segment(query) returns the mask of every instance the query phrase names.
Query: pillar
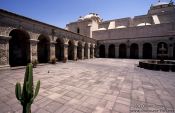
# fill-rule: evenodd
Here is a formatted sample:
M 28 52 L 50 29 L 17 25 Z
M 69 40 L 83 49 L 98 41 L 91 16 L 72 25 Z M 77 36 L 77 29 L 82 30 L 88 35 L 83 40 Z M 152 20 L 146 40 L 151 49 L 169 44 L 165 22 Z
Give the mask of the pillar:
M 119 56 L 119 45 L 117 43 L 115 46 L 115 58 L 118 58 Z
M 9 36 L 0 36 L 0 67 L 3 66 L 1 67 L 8 66 L 9 66 L 9 41 L 11 37 Z
M 77 51 L 78 41 L 74 41 L 73 53 L 74 55 L 73 56 L 73 60 L 77 60 Z
M 157 59 L 157 44 L 155 43 L 153 44 L 152 53 L 152 57 L 153 59 Z
M 139 45 L 139 49 L 138 47 L 139 51 L 139 59 L 143 58 L 143 44 L 141 42 Z
M 30 53 L 31 51 L 30 56 L 31 62 L 36 61 L 38 61 L 37 50 L 37 44 L 39 41 L 35 39 L 30 39 Z
M 99 44 L 96 48 L 96 53 L 95 53 L 97 58 L 99 58 Z
M 92 47 L 92 58 L 95 58 L 95 44 L 93 44 Z
M 86 44 L 88 45 L 87 48 L 87 59 L 90 59 L 90 43 Z
M 168 48 L 168 57 L 169 59 L 173 59 L 173 43 L 169 43 L 171 44 L 167 44 L 169 45 Z
M 127 45 L 127 58 L 130 58 L 130 45 Z
M 68 45 L 69 39 L 65 38 L 63 40 L 63 58 L 68 60 Z
M 82 51 L 81 55 L 82 53 L 81 57 L 82 55 L 82 61 L 84 58 L 84 52 L 85 46 L 85 42 L 82 42 Z
M 107 44 L 105 44 L 105 57 L 108 58 L 108 53 L 109 45 Z
M 55 59 L 56 58 L 55 53 L 55 46 L 56 42 L 52 41 L 50 44 L 50 60 Z

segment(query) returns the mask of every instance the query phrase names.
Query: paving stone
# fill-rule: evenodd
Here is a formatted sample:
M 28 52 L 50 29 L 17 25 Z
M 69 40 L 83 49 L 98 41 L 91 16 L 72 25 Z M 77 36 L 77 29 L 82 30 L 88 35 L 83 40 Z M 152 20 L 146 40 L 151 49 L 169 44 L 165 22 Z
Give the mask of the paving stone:
M 118 112 L 125 113 L 130 113 L 130 106 L 124 105 L 125 104 L 115 103 L 115 106 L 114 104 L 113 110 Z
M 32 113 L 61 113 L 63 112 L 68 113 L 125 113 L 130 112 L 130 110 L 142 110 L 137 106 L 144 106 L 143 110 L 155 109 L 155 106 L 164 106 L 165 109 L 170 110 L 175 109 L 175 79 L 174 72 L 168 72 L 156 71 L 141 69 L 135 66 L 138 62 L 138 60 L 128 59 L 93 59 L 89 60 L 78 60 L 77 62 L 57 63 L 56 65 L 52 65 L 48 64 L 43 66 L 39 66 L 34 69 L 34 79 L 36 84 L 37 80 L 41 80 L 41 87 L 39 93 L 32 106 Z M 14 113 L 12 112 L 21 113 L 22 109 L 20 104 L 17 100 L 15 96 L 15 85 L 18 80 L 22 84 L 25 71 L 25 69 L 21 69 L 15 70 L 0 71 L 0 113 Z M 166 111 L 167 113 L 171 113 L 171 111 Z M 147 113 L 146 111 L 141 113 Z

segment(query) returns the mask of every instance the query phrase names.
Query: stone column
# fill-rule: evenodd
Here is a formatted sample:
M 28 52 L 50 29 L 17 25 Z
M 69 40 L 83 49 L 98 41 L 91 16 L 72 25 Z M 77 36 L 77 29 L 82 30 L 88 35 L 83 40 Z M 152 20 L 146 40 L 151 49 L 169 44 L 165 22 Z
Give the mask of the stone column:
M 108 58 L 108 53 L 109 45 L 107 44 L 105 44 L 105 57 Z
M 130 58 L 130 45 L 127 45 L 127 56 L 126 54 L 127 58 Z
M 56 42 L 52 41 L 50 44 L 50 60 L 55 59 L 56 58 L 55 53 L 55 46 Z
M 73 54 L 73 60 L 77 60 L 77 51 L 78 41 L 73 40 L 75 41 L 72 43 L 74 43 L 73 52 L 74 56 Z
M 68 61 L 68 45 L 69 39 L 65 38 L 63 40 L 64 44 L 63 45 L 63 57 L 67 59 Z
M 153 45 L 152 52 L 152 57 L 153 59 L 157 59 L 157 44 L 154 43 Z
M 1 67 L 8 66 L 9 66 L 9 41 L 11 37 L 9 36 L 0 36 L 0 67 L 3 66 Z
M 119 45 L 117 44 L 115 44 L 115 58 L 118 58 L 119 56 Z
M 88 51 L 87 55 L 87 59 L 90 59 L 90 43 L 88 43 L 88 48 L 87 48 L 88 50 L 87 53 Z
M 173 43 L 169 43 L 171 44 L 167 44 L 169 45 L 168 48 L 168 57 L 169 59 L 173 59 Z
M 36 60 L 37 61 L 38 61 L 37 50 L 37 44 L 39 41 L 35 39 L 30 39 L 30 56 L 31 62 Z
M 82 61 L 84 58 L 84 52 L 85 46 L 85 42 L 82 42 L 82 51 L 81 55 L 82 53 L 81 57 L 82 55 Z
M 92 58 L 95 58 L 95 44 L 93 44 L 92 48 L 93 46 L 92 51 Z
M 139 45 L 139 59 L 143 58 L 143 44 L 141 42 Z

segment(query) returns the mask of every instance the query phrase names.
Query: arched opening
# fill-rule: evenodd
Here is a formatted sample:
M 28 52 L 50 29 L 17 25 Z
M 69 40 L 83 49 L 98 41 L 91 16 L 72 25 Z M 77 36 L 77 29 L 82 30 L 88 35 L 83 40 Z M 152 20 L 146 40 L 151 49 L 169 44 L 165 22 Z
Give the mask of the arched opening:
M 138 44 L 135 44 L 135 43 L 131 45 L 130 48 L 130 58 L 137 59 L 138 57 Z
M 109 51 L 108 56 L 110 58 L 115 58 L 115 46 L 116 45 L 112 44 L 110 46 L 109 44 L 108 53 Z
M 77 33 L 79 34 L 80 33 L 80 29 L 78 27 L 77 29 Z
M 11 67 L 18 66 L 23 66 L 27 65 L 28 62 L 29 64 L 30 60 L 30 40 L 29 42 L 30 37 L 28 33 L 22 30 L 16 29 L 15 29 L 11 31 L 9 35 L 12 37 L 9 41 L 9 63 Z
M 74 44 L 72 40 L 71 39 L 68 43 L 68 60 L 74 60 Z
M 173 49 L 173 59 L 175 59 L 175 44 L 174 42 Z
M 88 59 L 88 45 L 89 44 L 85 43 L 84 54 L 84 58 L 87 59 Z
M 146 59 L 151 59 L 152 57 L 152 45 L 150 43 L 147 43 L 143 44 L 143 58 Z
M 38 39 L 39 41 L 37 47 L 38 59 L 39 63 L 45 63 L 49 62 L 50 58 L 50 41 L 49 37 L 44 35 L 40 35 Z
M 78 59 L 82 59 L 82 43 L 80 42 L 78 42 L 77 51 L 77 57 Z
M 119 58 L 126 58 L 127 51 L 126 44 L 120 44 L 119 47 Z
M 93 49 L 94 49 L 92 44 L 91 43 L 90 50 L 90 58 L 93 58 Z
M 105 58 L 105 45 L 100 45 L 99 50 L 99 57 L 101 58 Z
M 159 44 L 158 42 L 157 49 L 157 58 L 160 58 L 160 54 L 162 54 L 161 48 L 163 47 L 165 50 L 164 52 L 163 50 L 163 54 L 167 54 L 167 56 L 163 57 L 166 59 L 168 58 L 168 45 L 164 42 L 160 42 Z
M 59 61 L 63 60 L 64 56 L 64 50 L 63 43 L 61 39 L 58 39 L 56 40 L 57 44 L 56 42 L 55 52 L 57 60 Z

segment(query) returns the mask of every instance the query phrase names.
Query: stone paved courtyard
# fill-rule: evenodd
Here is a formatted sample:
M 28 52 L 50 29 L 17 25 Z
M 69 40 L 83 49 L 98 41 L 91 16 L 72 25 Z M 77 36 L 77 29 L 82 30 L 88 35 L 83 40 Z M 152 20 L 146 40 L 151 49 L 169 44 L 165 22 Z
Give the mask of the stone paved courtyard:
M 32 106 L 32 113 L 131 113 L 174 113 L 175 103 L 175 73 L 171 72 L 152 71 L 138 68 L 136 65 L 138 62 L 138 60 L 123 59 L 93 59 L 89 60 L 85 60 L 74 62 L 62 63 L 58 63 L 55 65 L 51 65 L 39 66 L 34 69 L 34 81 L 41 80 L 41 88 L 39 94 L 36 99 Z M 20 104 L 17 100 L 15 96 L 15 85 L 17 81 L 23 82 L 24 73 L 24 69 L 19 69 L 17 70 L 0 71 L 0 113 L 21 113 L 22 108 Z

